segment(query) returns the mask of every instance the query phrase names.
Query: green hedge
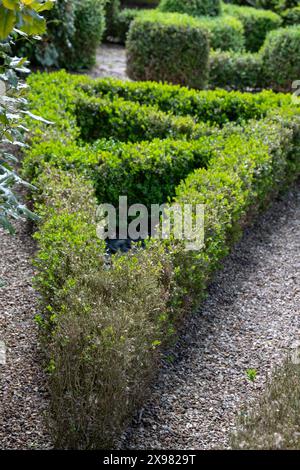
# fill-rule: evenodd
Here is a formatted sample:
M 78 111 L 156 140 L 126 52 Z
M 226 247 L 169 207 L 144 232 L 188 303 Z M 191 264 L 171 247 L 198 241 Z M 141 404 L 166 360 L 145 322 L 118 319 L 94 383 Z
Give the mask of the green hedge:
M 282 13 L 283 24 L 286 26 L 288 26 L 300 24 L 300 6 L 292 8 L 291 8 L 284 11 Z
M 151 142 L 142 142 L 136 145 L 125 144 L 110 152 L 101 152 L 102 142 L 100 142 L 100 152 L 95 185 L 98 201 L 106 201 L 117 207 L 120 194 L 128 196 L 128 205 L 138 202 L 150 208 L 153 201 L 160 204 L 165 203 L 169 198 L 174 196 L 176 187 L 184 177 L 188 175 L 193 169 L 207 166 L 211 156 L 210 142 L 216 137 L 205 137 L 193 142 L 178 141 L 169 139 L 165 140 L 155 139 Z M 97 152 L 98 148 L 96 144 L 94 151 Z
M 104 247 L 96 237 L 95 222 L 96 203 L 90 183 L 74 173 L 64 173 L 56 171 L 45 172 L 40 179 L 39 188 L 44 188 L 37 206 L 43 219 L 35 236 L 39 248 L 35 264 L 38 270 L 36 282 L 45 306 L 45 313 L 36 317 L 41 327 L 48 361 L 50 405 L 54 422 L 54 442 L 58 448 L 85 449 L 110 448 L 123 429 L 124 424 L 141 403 L 155 373 L 154 365 L 157 361 L 159 344 L 172 333 L 166 310 L 166 301 L 169 294 L 171 280 L 168 280 L 168 257 L 161 247 L 129 253 L 126 259 L 115 255 L 111 269 L 106 265 Z
M 101 42 L 105 29 L 104 0 L 81 0 L 77 3 L 75 15 L 75 33 L 73 43 L 72 57 L 70 63 L 60 64 L 64 67 L 71 70 L 77 70 L 83 68 L 90 68 L 96 63 L 96 51 Z
M 199 19 L 203 27 L 209 31 L 210 35 L 210 45 L 212 49 L 229 50 L 239 51 L 244 49 L 245 45 L 245 40 L 244 29 L 242 23 L 236 18 L 229 16 L 223 15 L 223 16 L 214 18 L 204 17 Z
M 118 14 L 115 19 L 114 28 L 112 32 L 111 30 L 111 35 L 116 42 L 123 44 L 125 44 L 130 27 L 131 24 L 136 17 L 140 14 L 144 13 L 144 10 L 128 8 L 121 10 Z
M 121 3 L 120 0 L 106 0 L 105 7 L 105 15 L 106 25 L 105 36 L 109 38 L 114 36 L 116 32 L 116 27 L 118 15 L 120 11 L 120 7 Z
M 203 297 L 207 284 L 240 233 L 245 221 L 300 172 L 300 117 L 298 108 L 292 105 L 291 97 L 267 92 L 255 95 L 220 91 L 201 92 L 153 83 L 123 83 L 117 80 L 99 80 L 59 73 L 46 75 L 39 74 L 30 78 L 31 111 L 55 122 L 53 127 L 42 122 L 32 125 L 31 147 L 25 150 L 24 171 L 31 175 L 38 189 L 35 195 L 35 209 L 42 216 L 35 236 L 38 246 L 36 284 L 42 300 L 37 320 L 41 327 L 44 349 L 48 359 L 49 385 L 54 437 L 58 447 L 77 449 L 112 448 L 135 410 L 142 404 L 156 373 L 160 350 L 168 345 L 179 318 L 189 309 L 196 306 Z M 183 242 L 172 240 L 147 242 L 145 249 L 137 248 L 126 255 L 114 255 L 108 259 L 103 243 L 96 238 L 94 184 L 99 190 L 98 197 L 114 201 L 126 189 L 131 200 L 141 196 L 148 205 L 153 196 L 161 201 L 175 194 L 177 204 L 205 203 L 205 244 L 201 251 L 187 251 Z M 224 113 L 224 127 L 210 136 L 194 141 L 155 140 L 151 142 L 123 143 L 110 139 L 103 139 L 90 145 L 82 142 L 76 116 L 79 100 L 96 103 L 96 112 L 110 100 L 112 109 L 125 102 L 115 94 L 115 90 L 128 96 L 140 95 L 132 104 L 154 100 L 152 108 L 159 112 L 159 103 L 173 112 L 170 116 L 176 119 L 175 108 L 190 115 L 206 106 L 204 114 L 217 103 L 219 107 L 212 121 Z M 251 120 L 228 123 L 229 111 L 244 110 L 245 115 Z M 99 92 L 105 90 L 106 98 L 91 98 L 86 92 Z M 251 119 L 251 113 L 263 118 L 259 120 Z M 111 94 L 107 90 L 110 82 Z
M 159 4 L 158 9 L 163 12 L 167 12 L 184 13 L 188 14 L 192 16 L 218 16 L 221 12 L 221 0 L 161 0 Z
M 187 15 L 173 14 L 167 14 L 152 12 L 137 17 L 131 25 L 127 40 L 127 71 L 130 78 L 137 80 L 162 80 L 198 88 L 202 88 L 206 83 L 208 68 L 209 40 L 207 31 L 202 26 L 197 19 L 193 19 Z
M 270 88 L 276 91 L 292 92 L 292 84 L 300 75 L 300 26 L 291 26 L 293 27 L 282 28 L 272 31 L 268 34 L 263 46 L 258 54 L 243 54 L 231 52 L 211 52 L 209 60 L 209 70 L 210 68 L 209 83 L 210 87 L 221 87 L 231 89 L 235 89 L 246 90 L 244 89 Z
M 292 91 L 292 83 L 297 80 L 299 80 L 300 74 L 300 26 L 293 26 L 286 28 L 281 28 L 270 33 L 267 38 L 261 51 L 265 81 L 268 87 L 281 91 Z
M 230 250 L 231 245 L 240 233 L 240 227 L 239 222 L 249 210 L 257 209 L 263 205 L 270 195 L 275 193 L 285 180 L 290 180 L 294 167 L 289 161 L 297 148 L 298 161 L 296 174 L 299 170 L 299 130 L 294 134 L 291 121 L 289 126 L 284 122 L 285 118 L 278 118 L 255 123 L 232 135 L 224 142 L 217 158 L 211 160 L 209 168 L 196 170 L 178 187 L 176 199 L 177 203 L 205 204 L 205 248 L 201 253 L 193 252 L 186 252 L 184 256 L 178 258 L 178 265 L 181 275 L 177 281 L 180 288 L 184 293 L 200 300 L 199 286 L 205 286 L 211 273 L 220 266 L 220 261 Z
M 260 119 L 266 116 L 270 109 L 276 107 L 282 107 L 289 108 L 291 101 L 290 96 L 282 94 L 276 94 L 269 91 L 265 91 L 258 94 L 233 92 L 235 93 L 229 93 L 223 90 L 211 91 L 197 91 L 174 85 L 169 85 L 152 82 L 144 82 L 138 83 L 109 78 L 85 82 L 82 86 L 83 91 L 93 96 L 94 95 L 108 99 L 113 100 L 118 97 L 147 106 L 157 106 L 161 111 L 182 116 L 190 115 L 194 118 L 196 122 L 204 122 L 210 125 L 216 125 L 223 126 L 227 123 L 233 121 L 239 123 L 253 119 Z
M 282 21 L 279 15 L 271 11 L 261 10 L 249 7 L 244 7 L 226 4 L 223 9 L 226 14 L 236 17 L 242 22 L 245 32 L 246 47 L 247 51 L 255 52 L 259 50 L 265 39 L 268 32 L 281 26 Z
M 92 141 L 104 137 L 117 139 L 121 141 L 128 141 L 135 142 L 145 140 L 150 140 L 156 137 L 163 138 L 171 137 L 180 138 L 197 136 L 206 131 L 206 126 L 197 125 L 190 116 L 180 117 L 165 113 L 150 106 L 141 106 L 137 103 L 126 101 L 120 98 L 112 101 L 103 99 L 83 97 L 78 100 L 76 107 L 77 122 L 80 128 L 80 137 L 86 141 Z
M 166 14 L 156 12 L 141 14 L 131 23 L 131 27 L 127 42 L 128 73 L 131 78 L 138 80 L 149 80 L 164 81 L 186 85 L 193 88 L 216 87 L 222 87 L 241 90 L 271 88 L 277 91 L 290 91 L 292 82 L 296 80 L 299 75 L 298 52 L 299 38 L 296 26 L 293 30 L 278 28 L 267 33 L 268 28 L 272 29 L 279 25 L 282 20 L 277 16 L 273 22 L 273 12 L 259 11 L 258 16 L 252 16 L 252 10 L 257 10 L 250 8 L 251 18 L 257 18 L 261 25 L 253 26 L 253 34 L 257 34 L 256 38 L 262 38 L 267 34 L 264 42 L 258 53 L 252 54 L 244 51 L 244 40 L 251 40 L 246 28 L 244 37 L 242 24 L 229 17 L 213 18 L 202 17 L 197 19 L 184 15 L 170 13 Z M 208 53 L 208 42 L 216 51 L 212 50 Z M 203 50 L 199 37 L 206 43 Z M 230 4 L 229 8 L 239 8 Z
M 217 51 L 210 54 L 209 63 L 209 86 L 212 88 L 218 88 L 218 87 L 227 89 L 244 90 L 251 89 L 249 90 L 261 89 L 264 84 L 262 74 L 262 59 L 259 54 L 249 53 L 243 53 L 221 52 Z

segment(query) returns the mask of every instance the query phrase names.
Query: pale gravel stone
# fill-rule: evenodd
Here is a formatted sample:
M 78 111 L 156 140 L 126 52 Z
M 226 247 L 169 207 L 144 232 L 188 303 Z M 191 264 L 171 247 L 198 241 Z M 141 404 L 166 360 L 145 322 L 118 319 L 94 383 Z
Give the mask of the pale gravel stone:
M 280 363 L 287 353 L 291 353 L 293 345 L 300 340 L 300 199 L 298 183 L 288 194 L 276 201 L 252 228 L 246 230 L 243 238 L 224 262 L 224 270 L 217 274 L 208 291 L 208 296 L 198 313 L 187 319 L 178 343 L 170 353 L 174 359 L 173 365 L 166 361 L 157 381 L 153 386 L 149 400 L 127 431 L 119 447 L 125 449 L 198 449 L 229 448 L 229 435 L 234 429 L 236 418 L 242 407 L 251 402 L 261 393 L 267 376 L 275 365 Z M 257 369 L 258 376 L 254 384 L 248 381 L 245 372 L 248 368 Z
M 0 341 L 0 366 L 6 364 L 6 350 L 5 343 L 2 341 Z

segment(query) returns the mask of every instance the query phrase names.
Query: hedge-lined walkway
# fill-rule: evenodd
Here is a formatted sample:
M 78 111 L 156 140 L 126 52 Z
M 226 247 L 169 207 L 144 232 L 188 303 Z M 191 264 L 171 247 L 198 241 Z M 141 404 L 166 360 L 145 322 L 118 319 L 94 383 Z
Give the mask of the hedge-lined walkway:
M 45 381 L 45 375 L 42 369 L 40 356 L 37 344 L 37 328 L 34 322 L 34 318 L 36 311 L 36 297 L 32 284 L 33 271 L 31 261 L 34 247 L 33 242 L 27 230 L 27 223 L 17 224 L 17 236 L 11 237 L 0 228 L 0 277 L 2 288 L 0 285 L 0 341 L 2 345 L 2 353 L 6 349 L 6 363 L 4 364 L 4 353 L 0 365 L 0 449 L 44 449 L 50 447 L 50 439 L 46 430 L 45 413 L 48 404 L 47 399 Z
M 122 448 L 167 449 L 205 449 L 229 447 L 229 434 L 234 428 L 234 422 L 240 407 L 256 397 L 264 385 L 266 375 L 274 365 L 280 363 L 293 342 L 300 339 L 300 318 L 299 314 L 300 296 L 300 185 L 298 184 L 284 197 L 275 203 L 269 211 L 259 219 L 255 226 L 246 232 L 242 240 L 225 263 L 225 269 L 217 275 L 209 290 L 209 295 L 199 313 L 187 322 L 179 342 L 173 351 L 174 363 L 166 362 L 158 380 L 154 387 L 149 401 L 139 415 L 139 419 L 128 431 L 127 439 L 122 444 Z M 253 385 L 247 380 L 245 371 L 250 368 L 257 369 L 258 377 Z

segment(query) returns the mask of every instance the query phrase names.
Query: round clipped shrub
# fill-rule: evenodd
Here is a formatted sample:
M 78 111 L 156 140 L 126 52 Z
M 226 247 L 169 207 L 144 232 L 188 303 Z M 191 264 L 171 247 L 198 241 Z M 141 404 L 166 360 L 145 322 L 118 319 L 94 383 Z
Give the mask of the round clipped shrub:
M 159 10 L 165 12 L 169 12 L 186 13 L 193 16 L 199 16 L 203 15 L 212 16 L 218 16 L 221 12 L 221 0 L 161 0 L 161 1 L 158 7 Z
M 204 27 L 207 28 L 210 33 L 210 44 L 211 48 L 216 50 L 218 49 L 226 51 L 227 50 L 239 51 L 244 49 L 245 45 L 245 41 L 244 28 L 241 22 L 236 18 L 229 16 L 223 16 L 214 18 L 208 17 L 204 17 L 199 19 Z
M 208 70 L 209 42 L 209 33 L 196 18 L 174 13 L 166 14 L 153 11 L 138 16 L 131 25 L 127 39 L 127 71 L 130 78 L 137 80 L 148 80 L 165 81 L 202 89 L 206 82 Z
M 230 90 L 253 90 L 261 88 L 262 85 L 261 80 L 262 63 L 260 54 L 248 53 L 243 54 L 229 51 L 225 52 L 219 51 L 212 51 L 209 58 L 209 88 L 224 88 Z
M 236 17 L 242 22 L 245 32 L 245 45 L 247 50 L 253 52 L 257 52 L 263 44 L 268 32 L 281 26 L 282 20 L 280 16 L 271 11 L 257 9 L 250 7 L 245 7 L 226 4 L 223 9 L 226 14 Z
M 292 26 L 285 28 L 281 28 L 277 30 L 270 32 L 267 37 L 264 45 L 261 50 L 261 54 L 263 62 L 264 75 L 266 82 L 266 86 L 274 89 L 278 91 L 292 91 L 292 83 L 297 80 L 299 80 L 300 74 L 300 26 Z
M 285 10 L 282 14 L 282 17 L 284 25 L 287 26 L 293 25 L 300 24 L 300 6 L 297 7 Z

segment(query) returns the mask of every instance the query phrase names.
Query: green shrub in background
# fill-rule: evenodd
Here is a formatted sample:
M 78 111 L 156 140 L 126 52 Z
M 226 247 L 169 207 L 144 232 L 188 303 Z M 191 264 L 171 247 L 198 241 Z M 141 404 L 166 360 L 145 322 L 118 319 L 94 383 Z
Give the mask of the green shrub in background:
M 207 167 L 212 151 L 210 147 L 211 142 L 215 137 L 204 137 L 191 142 L 168 139 L 163 140 L 155 139 L 150 142 L 143 142 L 136 144 L 126 143 L 111 151 L 102 152 L 103 143 L 100 141 L 99 160 L 95 176 L 95 182 L 96 194 L 99 201 L 106 201 L 118 207 L 120 193 L 127 196 L 129 205 L 134 204 L 138 201 L 150 209 L 153 201 L 162 204 L 175 195 L 175 189 L 182 179 L 188 175 L 194 168 Z M 98 154 L 98 146 L 95 142 L 94 152 Z
M 125 45 L 130 26 L 131 24 L 136 17 L 140 14 L 144 13 L 146 11 L 139 9 L 127 8 L 120 11 L 115 19 L 114 25 L 114 29 L 111 33 L 111 38 L 112 36 L 114 41 Z
M 0 2 L 0 130 L 0 226 L 11 233 L 15 231 L 11 221 L 24 217 L 35 219 L 35 215 L 20 200 L 16 190 L 17 185 L 29 188 L 29 184 L 22 180 L 17 171 L 18 155 L 21 149 L 25 147 L 27 128 L 25 127 L 26 115 L 30 114 L 27 109 L 26 88 L 24 82 L 21 77 L 29 73 L 26 58 L 22 57 L 16 57 L 12 50 L 15 40 L 21 37 L 29 39 L 45 32 L 46 28 L 46 23 L 43 15 L 45 11 L 50 10 L 53 6 L 53 2 L 38 0 L 34 2 L 27 2 L 16 0 L 12 2 Z M 44 120 L 31 114 L 31 119 Z M 1 287 L 3 284 L 0 278 Z
M 239 50 L 243 49 L 245 45 L 244 30 L 242 23 L 236 18 L 225 15 L 221 17 L 208 17 L 208 16 L 199 18 L 204 26 L 210 33 L 210 44 L 213 49 L 230 50 L 228 49 Z M 113 40 L 124 44 L 130 27 L 130 25 L 135 18 L 142 13 L 146 13 L 148 11 L 146 10 L 127 8 L 120 11 L 114 18 L 114 29 L 110 31 L 110 36 Z
M 145 6 L 150 7 L 156 7 L 159 3 L 160 0 L 121 0 L 121 6 L 124 7 L 130 6 L 145 7 Z
M 268 87 L 281 91 L 292 91 L 292 83 L 297 80 L 299 80 L 300 74 L 300 26 L 290 26 L 292 27 L 283 28 L 273 31 L 268 35 L 261 52 L 263 64 L 263 69 L 264 79 Z
M 260 10 L 249 7 L 244 7 L 226 4 L 223 8 L 224 12 L 229 15 L 238 18 L 243 24 L 245 32 L 245 44 L 247 51 L 256 52 L 260 49 L 265 39 L 268 32 L 281 26 L 282 21 L 279 15 L 271 11 Z
M 258 8 L 262 8 L 279 12 L 283 10 L 288 8 L 292 8 L 298 5 L 299 4 L 299 0 L 255 0 L 256 7 Z
M 104 33 L 105 25 L 105 15 L 104 8 L 106 0 L 57 0 L 53 9 L 47 13 L 47 37 L 37 43 L 33 43 L 29 46 L 22 41 L 17 43 L 16 48 L 22 52 L 24 52 L 33 63 L 46 67 L 63 67 L 69 70 L 75 70 L 88 67 L 94 64 L 95 60 L 96 49 L 100 43 Z
M 151 12 L 137 17 L 131 25 L 127 40 L 127 70 L 129 77 L 135 80 L 162 80 L 198 88 L 202 88 L 206 84 L 208 69 L 209 41 L 208 34 L 199 21 L 188 16 L 173 13 L 167 14 L 156 12 Z
M 57 0 L 54 4 L 52 10 L 47 13 L 47 39 L 44 39 L 36 43 L 27 44 L 26 42 L 20 41 L 16 44 L 17 49 L 26 54 L 32 63 L 41 65 L 45 67 L 58 67 L 65 63 L 66 67 L 69 59 L 70 48 L 76 31 L 75 26 L 75 3 L 71 0 Z
M 237 92 L 229 93 L 223 90 L 209 91 L 197 91 L 178 86 L 149 82 L 137 82 L 124 81 L 113 78 L 83 81 L 82 90 L 92 96 L 96 95 L 103 98 L 113 100 L 118 97 L 128 101 L 139 103 L 140 105 L 155 106 L 163 112 L 182 116 L 191 115 L 197 124 L 202 122 L 212 125 L 223 126 L 232 121 L 240 124 L 251 119 L 260 119 L 266 116 L 271 108 L 283 107 L 289 108 L 291 100 L 289 95 L 272 93 L 271 91 L 264 91 L 258 94 Z M 59 74 L 61 86 L 62 85 L 64 74 Z M 35 88 L 39 82 L 36 77 Z
M 210 45 L 212 49 L 219 49 L 224 51 L 228 50 L 239 51 L 244 49 L 245 45 L 245 40 L 244 29 L 242 23 L 236 18 L 229 16 L 225 15 L 223 16 L 214 18 L 206 17 L 199 18 L 199 23 L 201 23 L 204 28 L 208 30 L 210 34 Z
M 245 90 L 249 89 L 253 90 L 262 88 L 264 84 L 262 73 L 262 59 L 260 54 L 248 53 L 239 53 L 212 51 L 209 58 L 209 86 L 212 88 L 220 88 L 240 90 Z
M 101 42 L 105 28 L 105 17 L 104 12 L 105 0 L 79 0 L 76 6 L 75 17 L 75 33 L 72 50 L 71 64 L 68 68 L 77 70 L 83 68 L 89 68 L 95 64 L 96 58 L 96 51 Z
M 121 4 L 120 0 L 106 0 L 105 9 L 105 20 L 106 24 L 105 35 L 108 38 L 113 37 L 118 33 L 117 28 L 117 20 L 120 10 L 120 6 Z
M 282 13 L 282 17 L 284 25 L 287 26 L 295 25 L 300 24 L 300 6 L 285 10 Z
M 221 0 L 161 0 L 159 4 L 158 9 L 163 12 L 167 12 L 184 13 L 188 14 L 192 16 L 218 16 L 221 12 Z

